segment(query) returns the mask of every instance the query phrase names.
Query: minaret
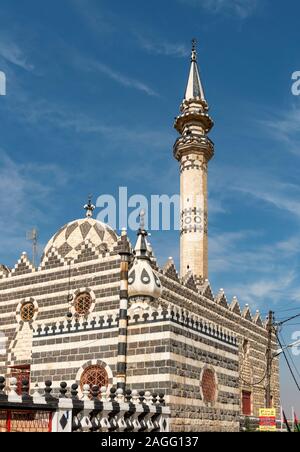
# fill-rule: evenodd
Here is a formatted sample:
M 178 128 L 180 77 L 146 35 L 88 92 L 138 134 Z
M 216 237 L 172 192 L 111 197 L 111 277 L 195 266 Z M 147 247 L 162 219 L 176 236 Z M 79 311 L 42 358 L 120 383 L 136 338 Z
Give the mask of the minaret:
M 207 135 L 213 126 L 213 122 L 208 113 L 209 108 L 205 98 L 197 63 L 196 43 L 194 39 L 192 43 L 191 64 L 187 87 L 184 98 L 180 107 L 181 114 L 175 120 L 174 126 L 181 136 L 176 141 L 174 147 L 174 156 L 180 163 L 181 225 L 180 250 L 180 272 L 182 277 L 190 270 L 201 284 L 208 276 L 208 220 L 207 197 L 207 173 L 208 163 L 214 154 L 214 145 Z

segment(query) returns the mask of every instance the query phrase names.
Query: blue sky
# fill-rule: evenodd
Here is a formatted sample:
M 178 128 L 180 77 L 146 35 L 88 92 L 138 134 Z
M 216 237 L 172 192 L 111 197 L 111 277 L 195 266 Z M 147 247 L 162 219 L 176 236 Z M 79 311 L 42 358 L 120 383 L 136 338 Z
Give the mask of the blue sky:
M 274 309 L 279 319 L 300 312 L 300 278 L 299 274 L 300 232 L 300 98 L 291 95 L 292 73 L 300 69 L 299 42 L 299 1 L 288 0 L 283 7 L 281 2 L 268 0 L 193 0 L 153 1 L 55 0 L 50 2 L 2 0 L 0 23 L 0 69 L 7 75 L 7 97 L 0 97 L 1 134 L 0 147 L 0 256 L 3 263 L 13 265 L 23 250 L 31 251 L 24 234 L 33 226 L 37 226 L 40 234 L 40 251 L 60 225 L 83 215 L 82 207 L 88 194 L 116 194 L 119 186 L 127 186 L 130 194 L 173 194 L 179 191 L 178 163 L 172 158 L 172 148 L 176 135 L 172 127 L 184 92 L 188 72 L 191 37 L 197 37 L 199 63 L 207 97 L 215 123 L 211 136 L 215 144 L 215 156 L 209 167 L 210 234 L 210 279 L 214 292 L 223 287 L 229 300 L 236 294 L 243 306 L 246 302 L 266 315 L 268 308 Z M 155 251 L 161 265 L 171 256 L 178 262 L 178 238 L 176 232 L 155 232 L 151 235 Z M 283 400 L 287 410 L 293 402 L 300 409 L 300 397 L 282 365 Z M 290 343 L 291 333 L 300 328 L 300 321 L 295 320 L 290 327 L 282 329 L 285 340 Z M 294 357 L 295 362 L 300 370 L 300 357 Z

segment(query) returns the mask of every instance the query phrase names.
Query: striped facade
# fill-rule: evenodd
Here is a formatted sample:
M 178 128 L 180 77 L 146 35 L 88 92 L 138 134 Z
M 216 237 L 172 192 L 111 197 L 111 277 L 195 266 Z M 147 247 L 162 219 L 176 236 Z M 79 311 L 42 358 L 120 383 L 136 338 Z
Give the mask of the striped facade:
M 260 379 L 264 372 L 267 335 L 265 326 L 257 314 L 253 319 L 247 307 L 242 313 L 236 299 L 229 307 L 224 293 L 214 297 L 208 283 L 198 287 L 192 276 L 180 279 L 171 261 L 162 270 L 152 261 L 153 271 L 159 276 L 163 290 L 161 298 L 154 301 L 134 299 L 128 303 L 127 293 L 128 255 L 124 251 L 122 239 L 117 239 L 114 247 L 108 252 L 96 255 L 93 247 L 86 243 L 85 252 L 78 251 L 77 262 L 72 264 L 53 249 L 44 259 L 39 269 L 33 269 L 27 257 L 23 254 L 13 272 L 3 273 L 0 282 L 0 329 L 7 340 L 5 353 L 0 356 L 0 375 L 11 376 L 11 366 L 30 365 L 31 386 L 51 378 L 55 392 L 62 380 L 71 385 L 75 380 L 79 384 L 85 369 L 92 365 L 101 365 L 107 373 L 109 386 L 115 385 L 124 386 L 125 380 L 128 388 L 166 393 L 165 399 L 171 410 L 170 427 L 172 431 L 229 430 L 238 430 L 241 411 L 241 393 L 246 389 L 252 392 L 252 414 L 257 415 L 258 408 L 264 405 L 264 383 L 254 387 L 250 384 Z M 82 317 L 67 317 L 73 306 L 75 294 L 89 291 L 93 302 L 89 313 Z M 205 369 L 211 369 L 215 376 L 216 386 L 216 398 L 214 402 L 205 402 L 201 382 Z M 20 307 L 27 300 L 33 300 L 36 307 L 33 320 L 29 322 L 23 322 L 20 317 Z M 278 363 L 274 361 L 273 399 L 275 406 L 279 406 L 279 388 Z M 246 338 L 250 343 L 249 357 L 244 357 L 243 342 Z

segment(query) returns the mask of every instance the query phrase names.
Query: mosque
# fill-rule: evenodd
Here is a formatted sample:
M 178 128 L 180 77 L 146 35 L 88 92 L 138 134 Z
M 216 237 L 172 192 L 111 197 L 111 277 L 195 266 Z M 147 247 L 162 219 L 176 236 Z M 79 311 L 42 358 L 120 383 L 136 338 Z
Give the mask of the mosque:
M 248 416 L 258 416 L 258 409 L 265 406 L 266 388 L 266 353 L 268 340 L 267 325 L 258 312 L 252 314 L 249 306 L 241 307 L 237 298 L 228 301 L 223 289 L 214 295 L 208 279 L 208 210 L 207 189 L 208 163 L 214 155 L 214 145 L 208 136 L 213 124 L 200 76 L 195 45 L 193 44 L 186 92 L 174 125 L 179 134 L 173 149 L 174 158 L 179 162 L 181 199 L 180 270 L 176 269 L 173 259 L 169 259 L 163 267 L 158 266 L 142 217 L 136 243 L 131 244 L 125 230 L 118 234 L 108 225 L 93 218 L 94 207 L 89 200 L 84 218 L 69 222 L 57 231 L 47 244 L 37 268 L 24 252 L 13 268 L 0 265 L 0 332 L 4 353 L 0 354 L 0 375 L 17 378 L 19 392 L 24 376 L 30 380 L 31 387 L 50 378 L 55 390 L 63 380 L 70 386 L 75 380 L 81 389 L 87 384 L 110 387 L 131 388 L 165 394 L 165 400 L 171 411 L 170 431 L 239 431 L 241 418 Z M 279 411 L 279 366 L 277 357 L 272 364 L 271 394 L 273 406 Z M 274 337 L 273 346 L 276 350 L 276 342 Z

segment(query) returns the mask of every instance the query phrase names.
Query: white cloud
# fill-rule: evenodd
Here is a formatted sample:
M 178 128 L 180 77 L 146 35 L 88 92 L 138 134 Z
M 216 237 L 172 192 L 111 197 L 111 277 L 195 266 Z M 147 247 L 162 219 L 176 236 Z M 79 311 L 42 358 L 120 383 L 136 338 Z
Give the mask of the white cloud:
M 298 105 L 294 105 L 289 109 L 281 111 L 280 114 L 272 112 L 269 118 L 259 121 L 259 123 L 263 128 L 265 130 L 269 130 L 270 135 L 284 145 L 286 150 L 300 156 L 300 109 Z
M 185 45 L 181 43 L 171 43 L 164 40 L 159 41 L 155 40 L 151 40 L 139 34 L 138 33 L 137 37 L 139 45 L 148 52 L 152 54 L 163 55 L 165 56 L 184 57 L 188 56 L 191 50 Z
M 269 173 L 267 169 L 250 168 L 245 166 L 241 167 L 236 167 L 232 166 L 225 166 L 219 167 L 215 166 L 210 176 L 211 180 L 211 189 L 212 197 L 217 196 L 221 193 L 223 198 L 229 198 L 234 194 L 250 196 L 255 199 L 263 201 L 275 207 L 280 210 L 285 211 L 296 218 L 300 219 L 300 186 L 288 182 L 284 182 L 282 178 L 278 179 L 273 175 Z
M 253 14 L 256 9 L 258 5 L 258 0 L 179 0 L 184 3 L 189 3 L 190 5 L 203 7 L 210 12 L 215 14 L 224 13 L 228 14 L 232 14 L 232 13 L 241 18 L 244 19 Z
M 140 152 L 144 152 L 143 148 L 146 143 L 150 143 L 153 149 L 171 148 L 174 138 L 171 130 L 161 130 L 149 129 L 142 127 L 127 127 L 124 125 L 118 125 L 105 124 L 97 118 L 94 118 L 81 112 L 71 111 L 67 106 L 52 103 L 44 100 L 37 101 L 26 96 L 21 95 L 16 97 L 10 107 L 9 112 L 23 121 L 32 125 L 42 127 L 52 127 L 56 129 L 71 130 L 77 133 L 86 134 L 97 134 L 106 138 L 110 146 L 119 146 L 125 142 L 130 146 L 135 145 L 135 149 L 139 145 Z M 119 150 L 124 149 L 124 145 Z
M 261 233 L 254 231 L 239 231 L 215 234 L 210 237 L 209 246 L 209 265 L 210 273 L 215 278 L 226 275 L 226 282 L 225 289 L 229 299 L 234 296 L 238 297 L 243 306 L 246 302 L 253 308 L 260 308 L 265 309 L 266 305 L 273 306 L 285 300 L 286 304 L 296 303 L 300 298 L 300 284 L 297 263 L 300 251 L 300 237 L 292 236 L 280 241 L 267 244 L 259 244 L 257 240 Z
M 272 304 L 273 306 L 285 300 L 289 303 L 292 301 L 296 301 L 293 295 L 294 291 L 293 286 L 296 280 L 296 275 L 295 271 L 286 269 L 281 275 L 270 275 L 269 277 L 259 278 L 254 282 L 239 283 L 235 285 L 234 282 L 230 287 L 230 291 L 238 296 L 242 303 L 242 304 L 246 303 L 250 305 L 252 309 L 265 309 L 267 304 Z
M 142 163 L 144 170 L 143 182 L 144 188 L 139 189 L 146 190 L 147 183 L 152 190 L 155 185 L 157 192 L 169 190 L 173 193 L 170 184 L 178 181 L 178 168 L 175 162 L 169 167 L 170 175 L 165 173 L 165 178 L 161 178 L 156 170 L 164 152 L 170 152 L 174 141 L 172 130 L 161 128 L 146 128 L 139 125 L 135 127 L 118 124 L 107 124 L 97 117 L 74 110 L 63 104 L 57 104 L 44 100 L 37 101 L 21 90 L 18 94 L 14 93 L 13 100 L 5 107 L 9 108 L 8 113 L 13 116 L 14 121 L 19 121 L 23 124 L 28 124 L 30 128 L 41 131 L 46 130 L 51 134 L 59 132 L 67 136 L 71 134 L 78 134 L 78 142 L 83 143 L 86 139 L 101 140 L 104 153 L 115 154 L 119 158 L 125 158 L 119 153 L 127 154 L 129 151 L 134 160 L 130 166 L 124 172 L 124 167 L 116 168 L 113 178 L 123 180 L 125 176 L 127 183 L 135 182 Z M 151 159 L 145 159 L 145 151 L 151 150 L 152 154 Z M 172 168 L 176 173 L 176 177 L 173 176 Z M 172 189 L 178 191 L 178 186 Z
M 141 81 L 123 74 L 115 70 L 106 64 L 94 61 L 89 63 L 88 66 L 89 67 L 102 73 L 109 77 L 111 79 L 115 81 L 119 84 L 126 87 L 133 88 L 137 90 L 145 93 L 150 96 L 158 96 L 158 94 L 151 88 L 148 85 Z
M 88 28 L 97 35 L 102 35 L 110 34 L 115 32 L 119 29 L 115 24 L 116 20 L 116 16 L 109 10 L 105 10 L 100 3 L 97 1 L 94 3 L 88 0 L 72 0 L 72 6 L 88 25 Z
M 0 56 L 10 63 L 11 63 L 27 71 L 32 71 L 34 68 L 34 66 L 28 62 L 28 60 L 26 56 L 19 46 L 15 43 L 0 35 Z
M 31 163 L 17 163 L 10 158 L 6 152 L 0 149 L 0 239 L 1 259 L 5 258 L 10 259 L 13 253 L 20 252 L 29 248 L 28 244 L 25 239 L 27 229 L 35 226 L 37 222 L 43 224 L 47 222 L 47 216 L 55 209 L 51 202 L 53 191 L 58 187 L 62 187 L 67 181 L 67 175 L 56 165 L 47 165 Z

